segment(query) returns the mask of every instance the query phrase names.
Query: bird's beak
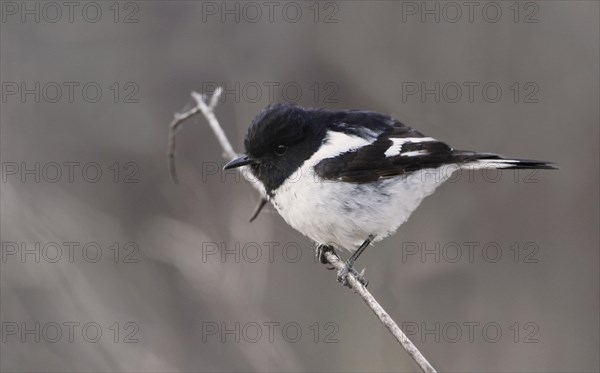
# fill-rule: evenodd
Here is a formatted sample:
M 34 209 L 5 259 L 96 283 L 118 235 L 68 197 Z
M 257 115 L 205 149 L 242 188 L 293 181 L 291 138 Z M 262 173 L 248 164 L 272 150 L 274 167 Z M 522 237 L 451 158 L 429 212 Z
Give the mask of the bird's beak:
M 231 169 L 251 164 L 253 164 L 257 163 L 257 161 L 249 156 L 247 155 L 243 155 L 231 161 L 224 166 L 224 170 Z

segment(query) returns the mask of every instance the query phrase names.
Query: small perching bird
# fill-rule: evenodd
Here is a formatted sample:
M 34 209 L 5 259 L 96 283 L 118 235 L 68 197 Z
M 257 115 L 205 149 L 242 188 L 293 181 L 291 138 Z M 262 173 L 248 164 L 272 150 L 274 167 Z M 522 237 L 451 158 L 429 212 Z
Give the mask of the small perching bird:
M 367 246 L 392 234 L 404 223 L 425 197 L 433 193 L 437 187 L 452 176 L 452 172 L 462 168 L 557 169 L 551 162 L 508 158 L 496 154 L 455 150 L 443 142 L 426 136 L 391 117 L 374 112 L 353 110 L 345 111 L 305 108 L 287 104 L 277 104 L 269 106 L 259 113 L 250 125 L 245 140 L 245 154 L 227 164 L 224 169 L 248 166 L 263 188 L 267 197 L 288 224 L 318 244 L 317 253 L 323 263 L 323 251 L 345 249 L 353 253 L 343 270 L 338 272 L 338 280 L 345 284 L 349 270 L 364 282 L 364 278 L 352 268 L 353 263 Z

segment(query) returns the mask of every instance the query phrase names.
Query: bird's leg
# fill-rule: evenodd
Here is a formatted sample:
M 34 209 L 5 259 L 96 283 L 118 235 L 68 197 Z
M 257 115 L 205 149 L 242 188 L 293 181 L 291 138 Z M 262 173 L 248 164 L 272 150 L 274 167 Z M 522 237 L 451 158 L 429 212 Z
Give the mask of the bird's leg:
M 330 264 L 325 255 L 325 253 L 330 251 L 337 255 L 334 250 L 332 246 L 324 245 L 318 245 L 315 252 L 315 255 L 319 262 L 323 264 Z M 330 266 L 326 267 L 328 270 L 332 270 L 336 267 Z
M 364 269 L 360 273 L 353 268 L 354 263 L 358 258 L 371 243 L 374 238 L 374 235 L 369 235 L 367 239 L 363 243 L 351 256 L 346 262 L 343 268 L 338 271 L 337 278 L 339 282 L 346 286 L 349 286 L 347 280 L 348 273 L 352 273 L 363 286 L 367 287 L 368 281 L 364 277 Z

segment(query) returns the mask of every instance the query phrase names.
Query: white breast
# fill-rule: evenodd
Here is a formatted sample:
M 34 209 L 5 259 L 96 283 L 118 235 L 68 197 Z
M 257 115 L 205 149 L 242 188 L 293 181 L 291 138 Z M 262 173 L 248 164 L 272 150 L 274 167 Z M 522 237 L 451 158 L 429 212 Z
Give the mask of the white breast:
M 313 167 L 323 159 L 332 157 L 370 143 L 365 139 L 336 132 L 330 132 L 328 138 L 335 136 L 335 141 L 327 142 L 274 192 L 272 201 L 277 210 L 287 223 L 317 243 L 329 245 L 354 252 L 370 234 L 377 236 L 375 241 L 381 240 L 396 231 L 399 226 L 404 223 L 425 197 L 434 192 L 435 188 L 450 177 L 434 169 L 423 170 L 407 175 L 384 179 L 371 183 L 357 184 L 331 180 L 323 180 L 315 174 Z

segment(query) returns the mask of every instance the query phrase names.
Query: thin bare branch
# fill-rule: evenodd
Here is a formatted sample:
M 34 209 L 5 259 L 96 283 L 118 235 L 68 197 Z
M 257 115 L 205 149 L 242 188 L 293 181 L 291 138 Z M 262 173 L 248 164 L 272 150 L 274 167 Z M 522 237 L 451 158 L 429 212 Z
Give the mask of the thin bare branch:
M 223 149 L 224 153 L 223 155 L 226 159 L 231 160 L 238 156 L 237 154 L 233 149 L 227 137 L 223 131 L 214 113 L 214 109 L 216 106 L 223 90 L 219 87 L 215 91 L 208 106 L 204 101 L 204 95 L 194 92 L 190 93 L 196 102 L 198 107 L 205 117 Z
M 176 134 L 181 124 L 186 120 L 200 113 L 202 113 L 208 122 L 223 150 L 222 156 L 228 161 L 233 160 L 237 155 L 217 119 L 214 112 L 223 89 L 219 86 L 213 94 L 207 106 L 205 100 L 205 95 L 192 91 L 191 95 L 196 104 L 193 108 L 181 114 L 176 113 L 172 121 L 169 126 L 168 148 L 167 152 L 169 169 L 174 182 L 178 182 L 175 164 L 176 144 Z M 241 167 L 237 169 L 242 175 L 261 195 L 261 199 L 250 220 L 254 220 L 268 199 L 266 197 L 265 192 L 256 181 L 251 177 L 247 171 L 247 167 Z
M 197 106 L 183 113 L 175 113 L 174 118 L 169 125 L 168 145 L 167 152 L 169 170 L 172 178 L 175 183 L 179 183 L 178 182 L 175 165 L 176 138 L 176 134 L 178 130 L 180 125 L 187 119 L 195 115 L 200 112 L 200 108 Z
M 350 272 L 347 279 L 350 286 L 362 299 L 402 346 L 425 373 L 436 372 L 432 366 L 403 332 L 396 323 L 389 315 L 360 281 Z M 339 270 L 343 268 L 345 264 L 336 254 L 331 251 L 326 251 L 325 256 L 329 263 Z

